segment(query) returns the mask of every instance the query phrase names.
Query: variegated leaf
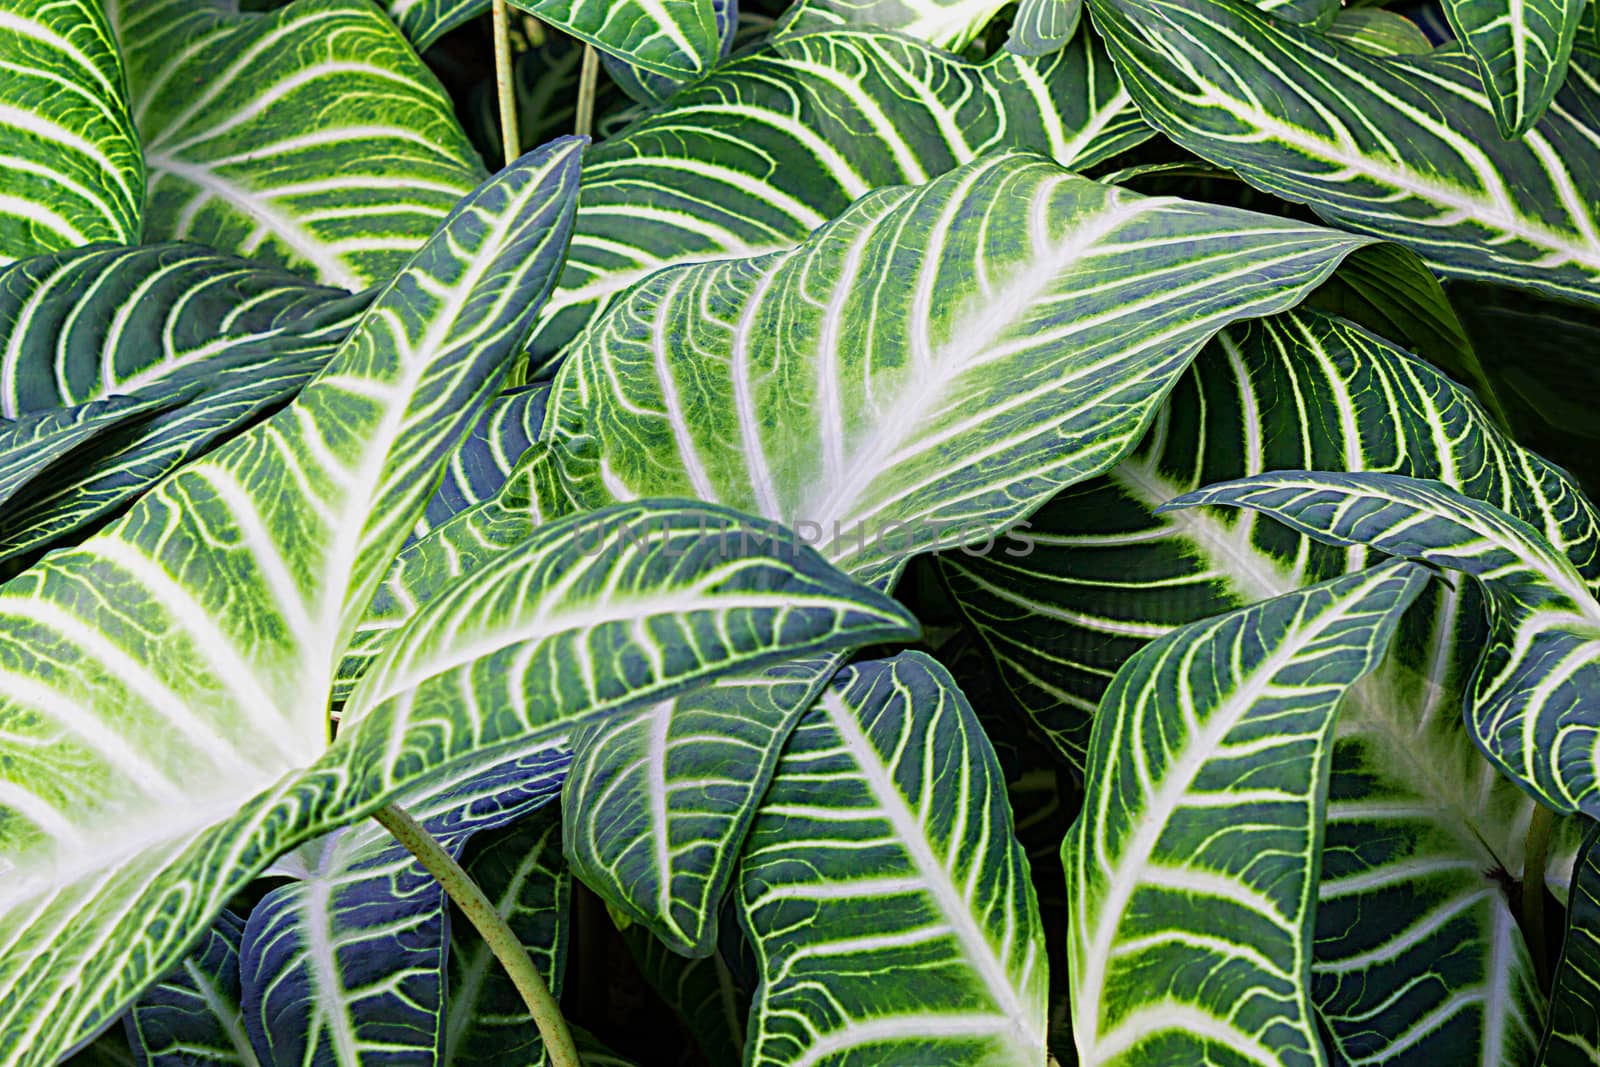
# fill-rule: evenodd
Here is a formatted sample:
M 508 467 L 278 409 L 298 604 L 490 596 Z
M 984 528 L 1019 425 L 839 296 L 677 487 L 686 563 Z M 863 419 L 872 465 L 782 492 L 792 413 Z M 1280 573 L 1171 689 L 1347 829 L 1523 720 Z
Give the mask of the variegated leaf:
M 454 118 L 449 98 L 397 29 L 367 0 L 298 0 L 270 13 L 237 13 L 208 0 L 106 0 L 127 60 L 133 114 L 141 135 L 150 180 L 144 227 L 148 239 L 197 241 L 219 250 L 299 270 L 327 284 L 356 289 L 389 281 L 447 214 L 484 176 L 482 164 Z
M 1427 570 L 1399 560 L 1177 629 L 1140 650 L 1118 671 L 1097 713 L 1090 749 L 1084 808 L 1063 848 L 1068 881 L 1073 1032 L 1083 1067 L 1232 1060 L 1285 1067 L 1324 1062 L 1309 990 L 1315 899 L 1335 716 L 1349 688 L 1378 665 L 1403 612 L 1427 580 Z
M 1516 141 L 1503 140 L 1472 61 L 1458 52 L 1379 59 L 1303 28 L 1270 19 L 1232 0 L 1090 0 L 1095 19 L 1144 118 L 1185 147 L 1274 195 L 1305 203 L 1334 224 L 1407 243 L 1444 274 L 1529 287 L 1595 304 L 1600 297 L 1600 62 L 1580 57 L 1572 65 L 1565 85 L 1539 124 Z
M 1036 148 L 1065 166 L 1086 167 L 1145 140 L 1151 133 L 1134 112 L 1101 46 L 1091 34 L 1080 34 L 1070 48 L 1036 61 L 1003 55 L 977 66 L 897 35 L 844 31 L 807 35 L 736 58 L 654 114 L 593 149 L 587 158 L 579 218 L 566 270 L 529 346 L 533 372 L 548 373 L 560 352 L 612 298 L 663 266 L 749 256 L 789 249 L 873 188 L 903 183 L 922 183 L 987 152 L 1010 146 Z
M 0 5 L 0 171 L 6 178 L 0 190 L 0 263 L 101 241 L 138 242 L 146 181 L 138 138 L 129 115 L 123 61 L 99 0 L 3 0 Z
M 745 1063 L 765 1065 L 853 1061 L 872 1064 L 1040 1063 L 1045 1056 L 1045 946 L 1026 859 L 1016 840 L 1000 768 L 973 711 L 943 668 L 918 652 L 857 664 L 839 673 L 791 735 L 744 850 L 739 885 L 740 921 L 755 947 L 761 981 L 754 997 Z

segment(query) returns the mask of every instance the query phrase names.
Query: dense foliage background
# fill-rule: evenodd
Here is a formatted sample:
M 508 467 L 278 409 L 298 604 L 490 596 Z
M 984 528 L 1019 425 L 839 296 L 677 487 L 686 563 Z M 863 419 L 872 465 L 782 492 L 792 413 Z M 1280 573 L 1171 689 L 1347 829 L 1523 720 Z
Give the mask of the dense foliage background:
M 1600 375 L 1600 23 L 1589 0 L 744 0 L 229 0 L 0 0 L 0 1060 L 6 1064 L 477 1067 L 600 1065 L 1579 1065 L 1600 1063 Z M 454 872 L 470 876 L 504 927 L 475 914 Z M 544 985 L 566 1023 L 534 1025 Z M 499 936 L 539 979 L 507 973 Z

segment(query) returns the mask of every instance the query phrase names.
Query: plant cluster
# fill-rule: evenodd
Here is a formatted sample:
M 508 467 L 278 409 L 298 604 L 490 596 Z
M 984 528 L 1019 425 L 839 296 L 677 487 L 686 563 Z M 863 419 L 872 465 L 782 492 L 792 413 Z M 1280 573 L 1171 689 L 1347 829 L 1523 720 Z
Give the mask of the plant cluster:
M 1600 509 L 1600 20 L 1588 0 L 99 0 L 0 0 L 0 1064 L 244 1067 L 1384 1065 L 1570 1067 L 1600 1063 Z

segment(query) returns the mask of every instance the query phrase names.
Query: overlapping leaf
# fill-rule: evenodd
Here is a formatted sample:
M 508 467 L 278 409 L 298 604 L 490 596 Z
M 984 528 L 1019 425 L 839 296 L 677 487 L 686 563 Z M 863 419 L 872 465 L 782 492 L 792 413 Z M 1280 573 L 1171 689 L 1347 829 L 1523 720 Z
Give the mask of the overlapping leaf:
M 146 981 L 168 968 L 230 893 L 291 836 L 317 830 L 312 799 L 329 792 L 338 776 L 289 774 L 314 762 L 327 744 L 325 694 L 336 655 L 458 440 L 505 369 L 507 356 L 551 281 L 570 222 L 578 146 L 569 142 L 529 159 L 471 197 L 379 299 L 318 381 L 288 410 L 153 489 L 121 522 L 75 549 L 61 552 L 7 585 L 0 612 L 7 620 L 0 664 L 7 680 L 0 726 L 21 754 L 3 790 L 0 826 L 0 1053 L 16 1064 L 44 1063 L 122 1008 Z
M 902 183 L 922 183 L 997 147 L 1018 146 L 1045 152 L 1064 165 L 1082 168 L 1141 142 L 1151 134 L 1131 107 L 1103 50 L 1091 34 L 1080 34 L 1071 47 L 1039 61 L 1001 55 L 978 67 L 898 35 L 843 31 L 802 36 L 733 60 L 659 112 L 593 149 L 586 160 L 582 204 L 566 271 L 529 347 L 535 371 L 547 366 L 609 299 L 664 265 L 762 254 L 792 247 L 872 188 Z
M 144 231 L 149 240 L 194 240 L 219 250 L 303 271 L 327 284 L 356 289 L 388 281 L 485 172 L 456 120 L 448 97 L 396 28 L 367 0 L 298 0 L 268 14 L 238 14 L 204 0 L 109 0 L 108 5 L 128 62 L 133 114 L 143 139 L 149 182 Z
M 601 53 L 601 61 L 614 83 L 633 100 L 648 107 L 653 107 L 664 103 L 675 93 L 694 80 L 667 76 L 638 67 L 610 53 Z M 736 0 L 710 0 L 717 34 L 718 48 L 714 62 L 719 62 L 727 56 L 731 48 L 738 25 L 738 5 Z
M 182 1067 L 200 1062 L 224 1067 L 260 1067 L 245 1027 L 241 1005 L 239 951 L 245 923 L 237 915 L 225 909 L 205 931 L 197 945 L 174 970 L 145 992 L 123 1020 L 129 1043 L 137 1052 L 139 1067 Z
M 1515 3 L 1505 0 L 1446 0 L 1442 7 L 1455 34 L 1475 62 L 1502 134 L 1508 138 L 1524 136 L 1539 121 L 1567 75 L 1568 60 L 1587 0 L 1525 0 Z
M 447 466 L 444 481 L 429 502 L 414 532 L 418 537 L 447 522 L 454 516 L 496 496 L 502 490 L 523 455 L 538 437 L 544 417 L 548 386 L 541 384 L 508 391 L 494 399 Z
M 674 79 L 693 81 L 707 73 L 720 55 L 721 42 L 711 0 L 510 0 L 512 5 L 539 17 L 574 37 L 646 71 Z
M 1168 506 L 1179 508 L 1210 504 L 1245 507 L 1267 514 L 1304 534 L 1338 546 L 1362 546 L 1464 572 L 1477 578 L 1489 604 L 1491 627 L 1467 702 L 1467 722 L 1488 758 L 1525 789 L 1556 811 L 1600 813 L 1600 622 L 1600 605 L 1571 560 L 1526 522 L 1438 483 L 1391 475 L 1285 471 L 1217 485 L 1180 497 Z M 1547 481 L 1560 484 L 1547 470 Z
M 1378 665 L 1403 612 L 1428 578 L 1425 569 L 1397 560 L 1170 632 L 1141 650 L 1117 673 L 1097 714 L 1089 759 L 1085 806 L 1064 847 L 1069 895 L 1073 1032 L 1082 1065 L 1204 1062 L 1226 1058 L 1283 1066 L 1321 1062 L 1321 1045 L 1307 988 L 1328 765 L 1335 715 L 1348 689 Z
M 1025 56 L 1047 54 L 1064 46 L 1076 32 L 1082 18 L 1083 0 L 1023 0 L 1018 5 L 1006 42 L 1006 51 Z
M 795 251 L 751 260 L 673 268 L 629 293 L 575 348 L 554 385 L 541 448 L 580 508 L 633 497 L 686 496 L 727 504 L 786 525 L 861 580 L 887 583 L 916 551 L 992 535 L 1064 486 L 1105 469 L 1127 450 L 1204 339 L 1231 319 L 1274 311 L 1298 299 L 1359 243 L 1349 237 L 1240 212 L 1138 198 L 1073 176 L 1035 157 L 1014 153 L 988 157 L 916 190 L 879 189 Z M 720 877 L 710 858 L 728 849 L 765 780 L 766 754 L 806 702 L 773 705 L 774 679 L 752 679 L 748 713 L 732 714 L 734 692 L 696 695 L 705 707 L 664 709 L 611 728 L 604 752 L 594 737 L 581 738 L 566 796 L 567 847 L 583 876 L 622 894 L 611 900 L 684 951 L 708 952 Z M 712 735 L 728 754 L 698 755 Z M 694 784 L 714 765 L 715 793 Z M 1016 226 L 1031 233 L 1026 247 L 1007 238 Z
M 1582 845 L 1566 902 L 1567 924 L 1552 992 L 1549 1022 L 1538 1060 L 1540 1067 L 1584 1067 L 1600 1058 L 1600 1018 L 1595 1009 L 1600 997 L 1600 827 L 1593 827 Z
M 128 110 L 123 63 L 100 3 L 95 0 L 5 0 L 0 5 L 0 168 L 6 179 L 0 191 L 0 263 L 100 241 L 135 242 L 140 238 L 145 185 L 143 158 Z
M 1027 556 L 942 554 L 939 561 L 959 602 L 980 630 L 1014 694 L 1069 758 L 1081 762 L 1092 712 L 1112 675 L 1139 647 L 1177 627 L 1361 567 L 1363 557 L 1327 548 L 1272 524 L 1190 511 L 1156 514 L 1165 501 L 1210 482 L 1281 466 L 1384 470 L 1441 478 L 1542 525 L 1591 576 L 1600 576 L 1600 526 L 1559 478 L 1541 491 L 1541 464 L 1502 437 L 1465 391 L 1419 360 L 1344 321 L 1298 311 L 1223 331 L 1174 390 L 1139 451 L 1101 478 L 1060 495 L 1030 519 Z M 1315 996 L 1334 1037 L 1357 1061 L 1390 1046 L 1455 1062 L 1516 1060 L 1539 1011 L 1527 955 L 1514 936 L 1506 900 L 1483 872 L 1500 868 L 1519 875 L 1531 802 L 1483 760 L 1461 724 L 1459 709 L 1481 633 L 1476 603 L 1439 586 L 1431 587 L 1403 622 L 1388 661 L 1350 694 L 1341 715 L 1328 814 L 1327 886 L 1319 923 Z M 1450 985 L 1430 976 L 1431 954 L 1406 949 L 1416 943 L 1437 945 L 1452 961 Z
M 274 873 L 294 873 L 294 880 L 269 892 L 252 910 L 239 947 L 245 1021 L 255 1046 L 270 1063 L 361 1067 L 431 1063 L 445 1038 L 445 964 L 451 936 L 444 888 L 383 827 L 368 821 L 334 831 L 275 864 Z M 460 781 L 430 781 L 395 800 L 456 858 L 475 834 L 502 826 L 541 807 L 558 793 L 568 762 L 566 753 L 552 752 L 508 763 Z
M 590 508 L 617 499 L 679 495 L 726 504 L 785 525 L 864 581 L 889 581 L 918 550 L 980 540 L 1022 517 L 1057 490 L 1108 468 L 1127 451 L 1204 340 L 1230 321 L 1280 311 L 1325 278 L 1362 239 L 1236 210 L 1140 197 L 1077 177 L 1028 153 L 1001 153 L 965 166 L 919 189 L 879 189 L 790 253 L 664 270 L 628 294 L 575 346 L 554 385 L 542 444 L 576 503 Z
M 81 525 L 104 517 L 189 459 L 285 403 L 328 361 L 369 298 L 309 284 L 291 275 L 191 245 L 88 248 L 22 261 L 0 272 L 0 412 L 37 427 L 73 425 L 72 436 L 112 429 L 65 460 L 46 466 L 51 450 L 66 439 L 53 434 L 54 445 L 35 444 L 26 458 L 38 475 L 0 518 L 0 558 L 10 560 L 36 551 Z M 124 416 L 140 407 L 148 416 L 131 423 Z
M 1042 932 L 1025 857 L 1015 839 L 1001 771 L 971 708 L 942 667 L 916 652 L 856 665 L 840 673 L 792 733 L 746 846 L 739 883 L 740 920 L 755 946 L 761 979 L 752 1011 L 746 1064 L 812 1064 L 831 1059 L 890 1064 L 1041 1062 L 1044 1058 L 1046 981 Z
M 1270 192 L 1308 205 L 1332 223 L 1406 242 L 1446 274 L 1520 285 L 1592 303 L 1600 301 L 1600 81 L 1600 67 L 1582 56 L 1572 64 L 1566 83 L 1539 124 L 1519 140 L 1503 141 L 1474 66 L 1462 53 L 1378 59 L 1300 27 L 1277 22 L 1229 0 L 1090 0 L 1096 21 L 1144 118 L 1187 148 Z
M 570 934 L 569 900 L 572 882 L 562 862 L 558 812 L 552 804 L 509 826 L 483 834 L 469 848 L 464 865 L 514 931 L 557 998 L 561 996 Z M 540 1037 L 522 999 L 476 930 L 469 923 L 455 921 L 451 934 L 449 997 L 442 1067 L 482 1067 L 485 1063 L 539 1063 Z M 587 1065 L 606 1062 L 590 1055 L 581 1035 L 575 1035 Z

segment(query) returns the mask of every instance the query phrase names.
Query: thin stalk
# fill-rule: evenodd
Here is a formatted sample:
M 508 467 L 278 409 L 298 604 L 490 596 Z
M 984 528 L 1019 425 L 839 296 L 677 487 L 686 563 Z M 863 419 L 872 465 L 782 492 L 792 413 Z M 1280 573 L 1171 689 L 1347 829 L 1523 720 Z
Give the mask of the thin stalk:
M 1554 821 L 1553 811 L 1541 804 L 1535 804 L 1526 838 L 1521 896 L 1521 914 L 1523 933 L 1532 957 L 1535 970 L 1541 988 L 1548 988 L 1549 974 L 1547 967 L 1544 914 L 1545 878 L 1549 841 Z
M 480 888 L 465 871 L 423 827 L 395 804 L 377 810 L 373 817 L 401 843 L 441 885 L 448 896 L 476 928 L 521 995 L 545 1044 L 551 1067 L 582 1067 L 582 1063 L 559 1007 L 519 939 Z
M 597 78 L 598 80 L 599 58 L 598 53 L 592 45 L 585 44 L 582 60 L 576 105 L 575 124 L 575 133 L 579 136 L 589 136 L 592 132 Z
M 520 155 L 520 138 L 514 98 L 509 18 L 506 0 L 493 0 L 492 10 L 497 96 L 504 158 L 507 166 Z

